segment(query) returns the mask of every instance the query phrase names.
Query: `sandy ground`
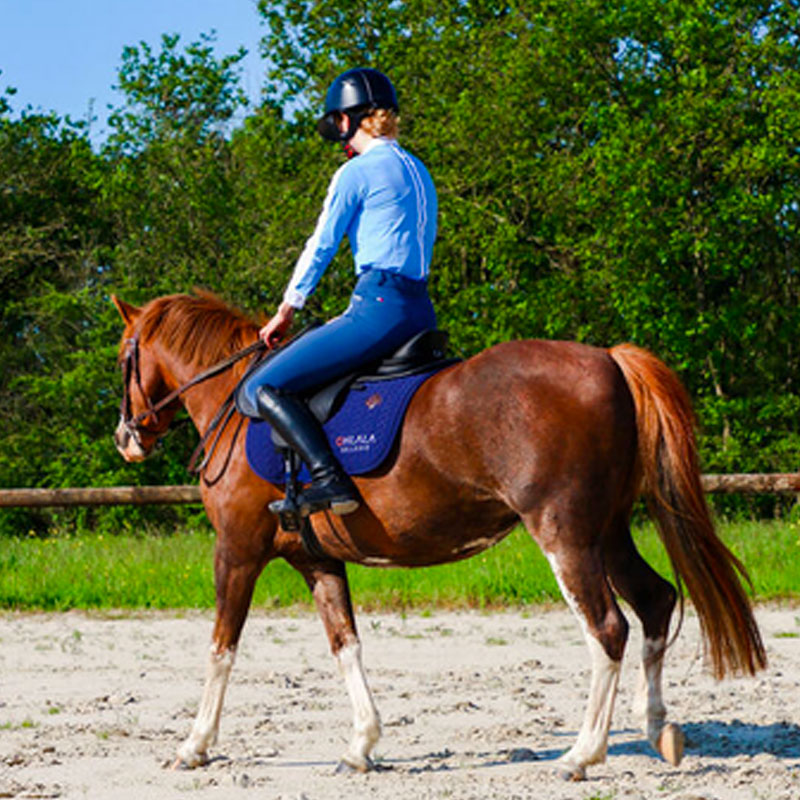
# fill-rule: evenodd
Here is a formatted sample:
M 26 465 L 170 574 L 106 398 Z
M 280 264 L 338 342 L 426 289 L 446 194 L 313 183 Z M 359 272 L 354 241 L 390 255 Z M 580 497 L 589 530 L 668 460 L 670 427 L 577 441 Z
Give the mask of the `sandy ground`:
M 435 613 L 430 616 L 360 614 L 366 668 L 385 727 L 375 753 L 380 769 L 367 775 L 334 773 L 350 733 L 350 706 L 319 622 L 313 614 L 275 615 L 254 612 L 247 623 L 211 763 L 200 770 L 175 772 L 166 768 L 190 727 L 199 699 L 211 627 L 210 614 L 121 616 L 79 615 L 0 615 L 0 797 L 37 798 L 257 798 L 304 800 L 348 798 L 561 799 L 679 798 L 683 800 L 800 799 L 800 608 L 761 607 L 757 613 L 772 662 L 758 678 L 714 682 L 703 667 L 696 621 L 690 616 L 666 663 L 664 691 L 672 719 L 684 726 L 688 754 L 678 769 L 665 764 L 647 745 L 630 711 L 639 643 L 638 629 L 633 631 L 624 665 L 607 762 L 590 769 L 587 782 L 566 784 L 555 775 L 553 761 L 570 744 L 581 722 L 588 681 L 588 656 L 576 623 L 565 610 L 492 613 Z

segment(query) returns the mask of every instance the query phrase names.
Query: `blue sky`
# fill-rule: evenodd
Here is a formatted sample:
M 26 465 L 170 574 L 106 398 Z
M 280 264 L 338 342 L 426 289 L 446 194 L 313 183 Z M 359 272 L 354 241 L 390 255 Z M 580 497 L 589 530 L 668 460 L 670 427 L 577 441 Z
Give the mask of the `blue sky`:
M 91 101 L 98 120 L 91 128 L 92 141 L 104 139 L 107 104 L 121 105 L 121 96 L 111 89 L 116 83 L 123 47 L 145 41 L 158 53 L 162 34 L 180 34 L 182 46 L 198 40 L 201 33 L 216 31 L 216 52 L 218 56 L 235 53 L 240 45 L 250 51 L 241 69 L 241 84 L 251 99 L 258 99 L 265 64 L 258 55 L 258 43 L 264 32 L 254 0 L 0 0 L 0 93 L 10 86 L 18 90 L 10 100 L 15 113 L 29 106 L 38 111 L 55 111 L 61 118 L 68 114 L 75 120 L 88 118 Z

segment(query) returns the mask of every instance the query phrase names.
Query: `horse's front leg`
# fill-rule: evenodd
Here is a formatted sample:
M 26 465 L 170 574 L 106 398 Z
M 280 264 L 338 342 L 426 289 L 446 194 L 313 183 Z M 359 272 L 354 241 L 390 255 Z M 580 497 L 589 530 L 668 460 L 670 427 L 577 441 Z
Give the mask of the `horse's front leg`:
M 249 609 L 255 584 L 266 562 L 265 558 L 237 558 L 218 544 L 215 554 L 216 616 L 204 687 L 199 707 L 190 735 L 179 748 L 174 767 L 192 768 L 204 765 L 208 760 L 208 749 L 216 742 L 224 697 L 235 658 L 236 647 Z
M 340 768 L 348 768 L 363 772 L 370 770 L 373 766 L 370 755 L 381 734 L 381 723 L 367 681 L 362 662 L 360 641 L 357 634 L 345 569 L 343 563 L 332 561 L 306 569 L 301 569 L 312 592 L 317 608 L 326 630 L 332 651 L 344 680 L 353 708 L 353 735 L 348 749 L 342 757 Z

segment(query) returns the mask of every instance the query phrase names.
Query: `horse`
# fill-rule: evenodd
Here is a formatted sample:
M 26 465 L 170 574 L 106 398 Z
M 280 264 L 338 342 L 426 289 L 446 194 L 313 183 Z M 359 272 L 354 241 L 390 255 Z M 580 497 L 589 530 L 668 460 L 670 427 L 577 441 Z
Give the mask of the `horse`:
M 706 659 L 718 679 L 730 674 L 753 674 L 766 665 L 765 649 L 743 584 L 748 580 L 745 568 L 717 536 L 701 486 L 692 404 L 679 378 L 653 353 L 628 343 L 605 349 L 569 341 L 518 340 L 501 343 L 432 375 L 413 395 L 388 463 L 354 480 L 364 502 L 355 513 L 341 517 L 323 511 L 309 517 L 322 551 L 313 555 L 296 532 L 283 529 L 267 507 L 284 493 L 250 471 L 239 430 L 249 419 L 218 429 L 216 449 L 204 437 L 245 370 L 242 360 L 226 369 L 211 369 L 222 358 L 227 367 L 238 350 L 257 343 L 259 325 L 209 292 L 161 296 L 140 307 L 112 298 L 125 324 L 119 354 L 125 383 L 123 409 L 114 437 L 118 452 L 130 463 L 147 457 L 183 405 L 201 436 L 206 450 L 206 480 L 201 481 L 203 504 L 217 535 L 214 554 L 216 613 L 202 698 L 189 735 L 178 748 L 175 766 L 190 768 L 204 765 L 216 740 L 225 691 L 257 578 L 270 561 L 281 557 L 303 576 L 315 603 L 352 704 L 353 733 L 339 766 L 363 772 L 375 767 L 370 755 L 381 733 L 380 719 L 366 677 L 344 562 L 377 567 L 420 567 L 465 559 L 493 546 L 521 522 L 547 557 L 564 598 L 580 624 L 590 654 L 591 678 L 583 722 L 575 741 L 556 763 L 565 779 L 585 779 L 587 767 L 605 760 L 610 723 L 629 626 L 618 604 L 619 596 L 632 608 L 644 630 L 635 706 L 647 738 L 662 758 L 677 766 L 684 751 L 680 724 L 668 720 L 660 678 L 674 609 L 687 593 L 698 614 Z M 630 532 L 632 506 L 644 494 L 675 573 L 677 589 L 653 570 L 638 552 Z

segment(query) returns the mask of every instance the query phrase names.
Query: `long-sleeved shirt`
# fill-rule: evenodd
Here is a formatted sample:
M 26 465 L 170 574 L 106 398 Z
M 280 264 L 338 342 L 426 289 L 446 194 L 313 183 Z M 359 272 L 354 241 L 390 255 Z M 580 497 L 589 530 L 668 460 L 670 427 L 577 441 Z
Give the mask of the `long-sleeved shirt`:
M 344 234 L 348 236 L 358 276 L 370 268 L 399 273 L 411 279 L 423 280 L 428 277 L 437 225 L 437 198 L 433 182 L 424 164 L 391 139 L 375 138 L 363 152 L 340 167 L 332 178 L 314 233 L 307 241 L 284 295 L 284 300 L 297 309 L 302 307 L 337 251 Z

